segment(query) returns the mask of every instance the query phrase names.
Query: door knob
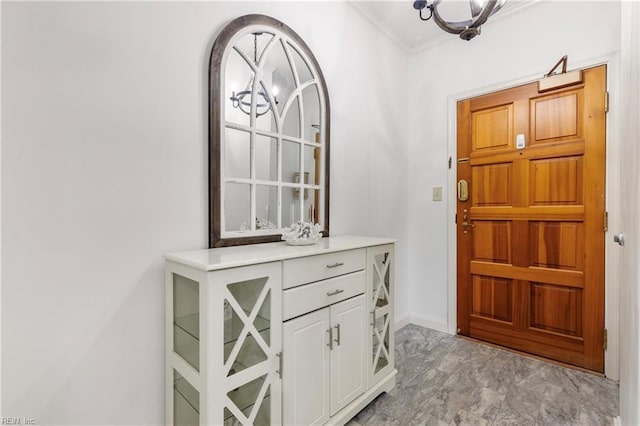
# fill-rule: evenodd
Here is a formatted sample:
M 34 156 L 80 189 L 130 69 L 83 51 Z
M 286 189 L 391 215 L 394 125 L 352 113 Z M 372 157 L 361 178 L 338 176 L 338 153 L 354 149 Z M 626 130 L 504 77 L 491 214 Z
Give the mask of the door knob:
M 624 233 L 621 233 L 614 235 L 613 239 L 615 243 L 619 244 L 620 246 L 624 246 L 625 240 L 625 235 Z

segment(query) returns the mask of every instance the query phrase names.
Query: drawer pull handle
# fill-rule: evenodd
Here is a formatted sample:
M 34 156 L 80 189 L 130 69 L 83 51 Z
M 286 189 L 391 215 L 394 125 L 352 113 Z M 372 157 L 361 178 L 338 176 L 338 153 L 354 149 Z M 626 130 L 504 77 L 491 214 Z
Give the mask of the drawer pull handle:
M 337 334 L 337 337 L 335 341 L 339 347 L 340 345 L 340 324 L 339 324 L 335 326 Z
M 327 268 L 330 269 L 342 266 L 345 264 L 342 262 L 337 262 L 335 263 L 330 265 L 326 265 Z
M 339 294 L 345 291 L 341 289 L 338 289 L 332 292 L 326 292 L 327 296 L 331 296 Z

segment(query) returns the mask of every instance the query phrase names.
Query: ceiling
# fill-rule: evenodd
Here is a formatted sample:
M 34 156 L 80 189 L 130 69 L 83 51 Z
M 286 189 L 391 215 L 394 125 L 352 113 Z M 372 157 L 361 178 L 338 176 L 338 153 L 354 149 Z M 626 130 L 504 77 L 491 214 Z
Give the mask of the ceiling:
M 421 21 L 418 15 L 418 11 L 414 9 L 412 0 L 369 0 L 349 2 L 375 25 L 385 33 L 408 53 L 414 53 L 433 45 L 459 36 L 447 33 L 440 29 L 433 20 L 426 22 Z M 449 21 L 458 21 L 470 19 L 471 15 L 468 0 L 442 0 L 438 9 L 442 17 Z M 534 4 L 537 0 L 507 0 L 506 5 L 487 21 L 486 26 L 497 19 L 501 19 L 515 11 L 529 5 Z M 423 12 L 423 17 L 429 14 Z

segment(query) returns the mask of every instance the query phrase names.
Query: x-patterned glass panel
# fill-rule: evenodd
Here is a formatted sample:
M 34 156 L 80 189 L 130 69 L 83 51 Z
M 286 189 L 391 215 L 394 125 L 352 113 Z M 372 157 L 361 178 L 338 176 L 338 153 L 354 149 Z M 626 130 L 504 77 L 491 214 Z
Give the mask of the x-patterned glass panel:
M 268 357 L 266 353 L 270 344 L 270 290 L 266 285 L 268 277 L 260 277 L 260 278 L 228 284 L 229 296 L 224 302 L 224 362 L 227 369 L 227 376 L 230 376 L 249 367 L 265 361 Z
M 389 252 L 377 254 L 374 257 L 374 302 L 376 307 L 383 307 L 389 305 L 390 277 L 390 261 Z
M 389 331 L 390 323 L 388 314 L 386 314 L 376 318 L 375 325 L 373 331 L 373 337 L 372 358 L 375 374 L 384 368 L 389 364 L 389 359 L 390 355 L 389 350 L 390 345 L 389 340 Z
M 224 410 L 224 425 L 270 425 L 270 387 L 268 383 L 265 383 L 267 375 L 263 375 L 227 393 L 228 400 L 228 405 Z

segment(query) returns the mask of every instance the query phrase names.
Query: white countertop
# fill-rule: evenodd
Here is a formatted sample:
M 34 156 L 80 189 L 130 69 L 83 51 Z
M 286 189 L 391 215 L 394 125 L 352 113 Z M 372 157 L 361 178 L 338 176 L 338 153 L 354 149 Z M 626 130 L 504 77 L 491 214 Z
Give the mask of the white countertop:
M 284 242 L 279 242 L 207 249 L 168 253 L 164 255 L 165 259 L 190 266 L 205 271 L 209 271 L 256 264 L 334 252 L 386 244 L 395 243 L 397 239 L 348 236 L 336 236 L 321 239 L 318 243 L 307 246 L 290 246 Z

